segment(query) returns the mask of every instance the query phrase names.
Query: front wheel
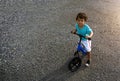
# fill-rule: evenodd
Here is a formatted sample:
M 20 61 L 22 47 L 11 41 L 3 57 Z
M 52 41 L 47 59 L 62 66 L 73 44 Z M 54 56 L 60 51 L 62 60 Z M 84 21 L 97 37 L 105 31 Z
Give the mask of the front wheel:
M 69 63 L 68 67 L 70 71 L 74 72 L 75 71 L 81 66 L 81 59 L 78 57 L 74 57 Z

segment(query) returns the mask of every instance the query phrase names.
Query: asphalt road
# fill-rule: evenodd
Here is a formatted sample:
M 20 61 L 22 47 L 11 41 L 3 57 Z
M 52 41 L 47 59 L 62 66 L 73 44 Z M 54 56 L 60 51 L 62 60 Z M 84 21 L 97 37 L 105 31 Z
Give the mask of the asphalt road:
M 120 81 L 120 38 L 119 34 L 120 26 L 120 0 L 0 0 L 0 81 Z M 89 18 L 87 22 L 94 31 L 94 35 L 92 39 L 92 62 L 89 68 L 84 67 L 84 61 L 81 68 L 77 71 L 73 73 L 67 69 L 67 65 L 70 60 L 73 56 L 76 46 L 76 42 L 78 41 L 78 37 L 71 34 L 70 35 L 70 31 L 74 28 L 75 23 L 75 18 L 78 12 L 85 12 Z

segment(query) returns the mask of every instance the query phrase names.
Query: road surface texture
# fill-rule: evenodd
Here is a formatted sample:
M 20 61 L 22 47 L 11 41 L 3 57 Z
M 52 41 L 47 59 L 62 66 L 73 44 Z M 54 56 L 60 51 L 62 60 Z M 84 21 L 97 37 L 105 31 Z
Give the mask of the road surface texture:
M 120 0 L 0 0 L 0 81 L 120 81 L 120 24 Z M 87 22 L 94 31 L 94 35 L 92 39 L 92 62 L 89 68 L 84 67 L 84 62 L 79 70 L 75 72 L 70 72 L 67 67 L 68 63 L 73 56 L 76 46 L 76 42 L 80 39 L 76 36 L 69 33 L 73 28 L 74 30 L 75 20 L 76 15 L 80 12 L 85 12 L 89 18 Z

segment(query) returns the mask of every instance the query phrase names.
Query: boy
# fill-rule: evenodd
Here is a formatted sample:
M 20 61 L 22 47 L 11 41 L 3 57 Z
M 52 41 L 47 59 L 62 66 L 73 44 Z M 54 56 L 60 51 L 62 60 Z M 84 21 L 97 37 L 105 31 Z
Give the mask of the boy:
M 77 23 L 75 25 L 75 29 L 70 32 L 73 34 L 77 34 L 75 33 L 80 34 L 83 36 L 85 36 L 85 38 L 82 38 L 81 42 L 85 47 L 85 48 L 87 51 L 87 59 L 88 59 L 85 65 L 88 67 L 90 65 L 91 55 L 91 40 L 88 40 L 89 37 L 90 39 L 93 35 L 93 32 L 91 28 L 86 24 L 86 22 L 88 18 L 86 14 L 84 13 L 78 13 L 78 15 L 76 17 L 76 21 Z

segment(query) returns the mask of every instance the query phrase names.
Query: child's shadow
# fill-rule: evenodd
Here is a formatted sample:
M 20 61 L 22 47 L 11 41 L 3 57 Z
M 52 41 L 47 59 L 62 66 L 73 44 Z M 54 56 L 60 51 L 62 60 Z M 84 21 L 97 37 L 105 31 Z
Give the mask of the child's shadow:
M 77 71 L 73 72 L 71 72 L 68 68 L 68 63 L 69 63 L 71 59 L 69 59 L 61 68 L 56 70 L 51 73 L 48 74 L 39 81 L 65 81 L 76 73 L 81 71 L 82 70 L 86 69 L 85 68 L 84 64 L 83 66 L 82 64 L 81 66 Z

